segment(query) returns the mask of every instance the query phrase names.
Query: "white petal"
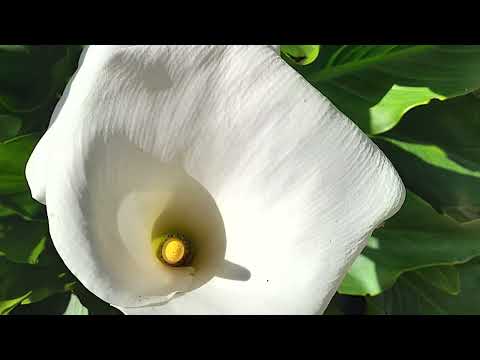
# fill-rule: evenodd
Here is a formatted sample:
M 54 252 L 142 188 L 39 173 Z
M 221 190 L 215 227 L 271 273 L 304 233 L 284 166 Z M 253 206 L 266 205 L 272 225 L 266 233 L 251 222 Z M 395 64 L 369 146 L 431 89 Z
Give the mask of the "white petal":
M 51 163 L 47 177 L 47 208 L 53 241 L 64 261 L 85 286 L 97 295 L 128 313 L 315 313 L 324 310 L 350 265 L 363 248 L 369 235 L 378 225 L 396 212 L 403 202 L 404 188 L 392 165 L 375 145 L 350 121 L 267 46 L 153 46 L 109 47 L 90 47 L 56 123 L 55 135 L 49 139 L 49 147 L 38 150 L 48 152 Z M 159 165 L 175 163 L 206 188 L 215 200 L 225 225 L 226 239 L 225 265 L 218 275 L 201 287 L 165 302 L 164 293 L 152 286 L 147 269 L 143 274 L 138 264 L 120 244 L 110 255 L 121 267 L 113 269 L 109 259 L 99 256 L 99 248 L 108 240 L 108 249 L 122 236 L 99 236 L 99 229 L 106 227 L 114 231 L 116 224 L 107 224 L 110 215 L 119 213 L 120 205 L 110 200 L 120 197 L 121 187 L 115 185 L 115 177 L 127 176 L 131 179 L 145 179 L 144 170 L 128 160 L 136 159 L 130 147 L 137 147 L 146 154 L 152 154 Z M 91 196 L 92 189 L 104 189 L 106 202 Z M 150 303 L 156 294 L 161 306 L 131 307 Z M 145 280 L 142 286 L 135 287 L 134 277 Z M 147 294 L 150 300 L 137 299 Z

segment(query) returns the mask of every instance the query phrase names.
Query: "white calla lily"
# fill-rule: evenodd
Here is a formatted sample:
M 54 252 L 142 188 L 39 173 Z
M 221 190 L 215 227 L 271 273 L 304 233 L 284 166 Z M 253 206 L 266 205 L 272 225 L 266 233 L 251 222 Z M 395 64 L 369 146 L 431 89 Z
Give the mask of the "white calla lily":
M 51 126 L 34 151 L 27 165 L 26 174 L 34 198 L 46 204 L 51 235 L 57 251 L 74 275 L 93 293 L 128 314 L 306 314 L 323 312 L 353 260 L 359 255 L 372 231 L 400 208 L 405 192 L 402 182 L 388 159 L 359 129 L 295 71 L 281 59 L 276 46 L 90 46 L 82 56 L 81 65 L 56 109 Z M 175 263 L 192 245 L 193 259 L 184 266 L 169 266 L 154 249 L 152 239 L 169 232 L 182 234 L 189 243 L 173 240 L 170 260 Z

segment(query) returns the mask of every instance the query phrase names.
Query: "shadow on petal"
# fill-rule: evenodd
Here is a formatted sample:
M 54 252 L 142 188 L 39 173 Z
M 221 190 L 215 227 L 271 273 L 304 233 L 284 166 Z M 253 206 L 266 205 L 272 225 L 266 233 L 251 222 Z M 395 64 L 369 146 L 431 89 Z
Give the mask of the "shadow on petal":
M 216 275 L 217 276 L 224 279 L 238 281 L 248 281 L 252 275 L 249 270 L 239 265 L 226 260 L 225 259 L 223 266 Z

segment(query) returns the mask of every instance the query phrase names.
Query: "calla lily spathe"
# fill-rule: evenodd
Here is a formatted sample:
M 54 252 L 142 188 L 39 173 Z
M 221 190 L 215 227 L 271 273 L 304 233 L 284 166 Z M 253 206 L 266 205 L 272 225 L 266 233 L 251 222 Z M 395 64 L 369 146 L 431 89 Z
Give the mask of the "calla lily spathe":
M 82 55 L 80 67 L 56 109 L 50 127 L 35 149 L 27 165 L 26 173 L 33 197 L 47 206 L 50 230 L 56 249 L 73 274 L 93 293 L 128 314 L 310 314 L 323 312 L 355 258 L 359 255 L 372 231 L 400 208 L 405 196 L 403 184 L 388 159 L 358 128 L 284 61 L 273 46 L 90 46 Z M 155 260 L 151 250 L 152 231 L 157 227 L 182 229 L 193 237 L 198 257 L 189 267 L 173 269 Z

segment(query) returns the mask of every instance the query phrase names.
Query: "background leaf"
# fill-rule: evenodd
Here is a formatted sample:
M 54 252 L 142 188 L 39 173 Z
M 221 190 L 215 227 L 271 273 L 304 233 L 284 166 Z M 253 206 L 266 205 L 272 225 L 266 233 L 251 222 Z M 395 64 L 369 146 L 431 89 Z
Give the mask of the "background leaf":
M 72 293 L 71 295 L 70 293 L 70 300 L 66 309 L 64 313 L 62 314 L 67 315 L 89 315 L 89 312 L 87 308 L 82 305 L 82 304 L 76 295 Z
M 351 269 L 344 279 L 338 291 L 343 294 L 356 295 L 376 295 L 391 287 L 402 273 L 413 270 L 438 265 L 449 265 L 463 263 L 475 257 L 480 255 L 480 220 L 462 225 L 450 218 L 439 214 L 427 203 L 413 193 L 408 192 L 405 202 L 399 213 L 387 221 L 383 227 L 376 230 L 370 239 L 366 248 L 353 264 Z
M 9 195 L 29 191 L 25 175 L 25 167 L 29 157 L 40 137 L 39 134 L 29 134 L 6 141 L 0 144 L 0 195 Z
M 449 294 L 453 295 L 457 295 L 460 290 L 460 279 L 458 269 L 454 266 L 438 266 L 434 267 L 425 268 L 415 272 L 421 278 L 432 286 Z
M 383 294 L 373 297 L 367 297 L 367 314 L 374 314 L 417 315 L 445 315 L 449 314 L 454 315 L 471 315 L 480 313 L 480 293 L 478 290 L 480 287 L 480 260 L 477 258 L 467 263 L 455 266 L 460 276 L 461 285 L 461 289 L 458 295 L 451 295 L 439 289 L 428 282 L 422 274 L 425 270 L 410 272 L 406 273 L 400 277 L 394 287 Z
M 4 256 L 9 260 L 15 262 L 33 264 L 37 264 L 40 256 L 45 249 L 48 236 L 48 227 L 46 223 L 40 222 L 27 222 L 16 216 L 11 216 L 5 218 L 0 221 L 0 256 Z
M 0 212 L 0 313 L 43 313 L 84 312 L 76 297 L 72 297 L 71 292 L 76 280 L 65 266 L 57 253 L 49 236 L 45 207 L 32 199 L 25 176 L 26 163 L 41 134 L 47 129 L 52 112 L 66 85 L 76 69 L 82 47 L 74 45 L 64 46 L 42 46 L 0 45 L 0 142 Z
M 14 308 L 10 310 L 9 314 L 14 315 L 101 315 L 123 315 L 120 311 L 106 303 L 88 291 L 79 283 L 75 283 L 71 288 L 71 292 L 60 293 L 54 294 L 38 302 L 26 304 L 17 304 Z
M 40 106 L 45 105 L 56 90 L 51 68 L 60 60 L 66 56 L 67 47 L 61 46 L 22 46 L 14 45 L 12 46 L 4 45 L 0 47 L 0 109 L 10 113 L 20 113 L 31 112 Z
M 55 294 L 41 301 L 30 304 L 18 306 L 11 310 L 10 315 L 88 315 L 89 313 L 88 309 L 81 304 L 77 296 L 70 292 Z
M 72 293 L 66 292 L 52 295 L 41 301 L 29 304 L 19 305 L 17 306 L 9 312 L 9 315 L 60 315 L 65 313 L 69 305 L 71 299 Z
M 392 130 L 375 138 L 377 144 L 392 162 L 402 178 L 406 186 L 427 201 L 437 210 L 454 218 L 458 221 L 464 222 L 480 218 L 480 100 L 471 95 L 443 101 L 434 101 L 427 105 L 418 107 L 407 113 L 400 123 Z
M 343 295 L 338 293 L 336 293 L 329 304 L 323 315 L 356 315 L 363 314 L 366 310 L 366 303 L 364 297 Z
M 20 130 L 22 125 L 22 121 L 20 118 L 9 115 L 4 114 L 0 114 L 0 142 L 14 137 L 18 134 Z
M 68 291 L 72 289 L 75 281 L 68 273 L 62 272 L 55 268 L 46 268 L 33 265 L 21 264 L 9 261 L 4 257 L 0 257 L 0 314 L 7 314 L 15 307 L 21 304 L 28 304 L 40 301 L 52 295 Z
M 288 60 L 300 65 L 307 65 L 315 61 L 318 56 L 320 48 L 320 45 L 281 45 L 280 51 L 283 56 Z
M 294 66 L 304 77 L 351 119 L 364 131 L 371 134 L 377 134 L 387 131 L 395 126 L 409 109 L 428 102 L 434 98 L 441 100 L 466 94 L 480 88 L 480 46 L 440 45 L 322 45 L 318 58 L 313 64 L 305 66 Z
M 30 192 L 25 175 L 25 168 L 29 157 L 40 137 L 40 133 L 33 133 L 24 135 L 11 139 L 0 144 L 0 207 L 5 214 L 14 213 L 19 215 L 28 220 L 35 219 L 40 219 L 45 217 L 45 211 L 43 206 L 31 198 Z
M 15 214 L 15 212 L 11 210 L 0 205 L 0 217 L 1 217 L 9 216 Z
M 82 305 L 86 307 L 90 315 L 123 315 L 123 313 L 109 304 L 105 302 L 96 296 L 87 289 L 79 282 L 75 284 L 73 291 L 78 298 Z
M 46 211 L 45 206 L 37 202 L 31 197 L 30 192 L 29 192 L 0 196 L 0 211 L 3 216 L 12 214 L 16 214 L 27 220 L 39 220 L 47 221 L 46 216 Z

